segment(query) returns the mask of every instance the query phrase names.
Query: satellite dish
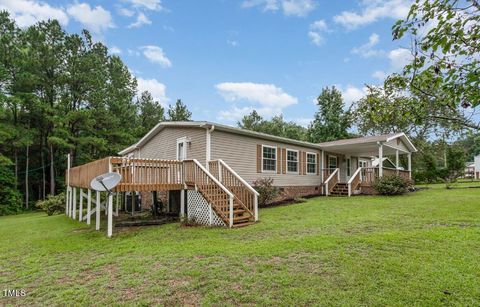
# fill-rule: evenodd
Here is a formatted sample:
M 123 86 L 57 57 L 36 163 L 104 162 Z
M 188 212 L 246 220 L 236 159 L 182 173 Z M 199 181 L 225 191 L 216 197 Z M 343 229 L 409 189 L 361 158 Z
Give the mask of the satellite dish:
M 111 173 L 106 173 L 99 176 L 98 176 L 91 181 L 90 185 L 93 190 L 99 191 L 103 192 L 104 191 L 110 192 L 111 189 L 118 185 L 119 182 L 121 181 L 122 177 L 119 173 L 113 172 L 109 172 Z

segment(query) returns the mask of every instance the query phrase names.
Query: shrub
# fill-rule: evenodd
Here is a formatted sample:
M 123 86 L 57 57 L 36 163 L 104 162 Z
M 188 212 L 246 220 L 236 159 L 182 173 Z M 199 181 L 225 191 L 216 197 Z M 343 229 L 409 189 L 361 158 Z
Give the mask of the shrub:
M 373 184 L 373 188 L 381 195 L 400 195 L 406 193 L 412 186 L 412 182 L 401 177 L 396 175 L 390 176 L 385 176 L 376 180 Z
M 54 214 L 55 213 L 61 213 L 65 211 L 65 195 L 66 194 L 62 193 L 54 196 L 50 195 L 49 195 L 46 200 L 41 200 L 37 201 L 36 206 L 38 208 L 39 208 L 45 212 L 50 216 Z
M 13 214 L 20 212 L 22 208 L 21 196 L 16 187 L 15 179 L 13 169 L 13 163 L 7 158 L 0 154 L 0 216 L 4 215 Z
M 268 204 L 273 201 L 278 194 L 279 193 L 279 189 L 277 187 L 273 186 L 273 179 L 271 178 L 260 178 L 253 182 L 253 185 L 259 194 L 258 201 L 258 205 L 260 206 L 264 206 Z

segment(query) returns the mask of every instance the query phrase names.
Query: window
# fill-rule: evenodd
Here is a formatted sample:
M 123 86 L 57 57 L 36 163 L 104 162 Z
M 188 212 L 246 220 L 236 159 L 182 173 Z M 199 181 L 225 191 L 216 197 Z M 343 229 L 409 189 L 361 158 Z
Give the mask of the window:
M 347 158 L 347 168 L 346 172 L 347 176 L 351 176 L 351 159 L 349 158 Z
M 359 167 L 365 168 L 368 167 L 368 162 L 364 160 L 359 160 Z
M 335 156 L 329 156 L 328 163 L 328 168 L 337 168 L 337 157 Z
M 263 145 L 262 148 L 262 170 L 265 171 L 276 171 L 276 147 L 274 147 Z
M 287 172 L 291 172 L 296 173 L 298 172 L 298 151 L 294 150 L 291 150 L 287 149 Z
M 307 162 L 307 174 L 316 174 L 317 164 L 316 157 L 318 156 L 314 153 L 308 153 L 306 154 Z

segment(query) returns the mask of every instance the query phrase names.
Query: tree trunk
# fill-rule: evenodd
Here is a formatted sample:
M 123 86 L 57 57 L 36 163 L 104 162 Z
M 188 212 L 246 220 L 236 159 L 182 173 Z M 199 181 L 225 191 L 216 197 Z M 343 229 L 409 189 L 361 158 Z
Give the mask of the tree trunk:
M 29 145 L 27 145 L 26 148 L 26 163 L 25 182 L 25 206 L 28 211 L 29 208 L 29 181 L 28 183 L 29 177 Z
M 51 195 L 55 195 L 55 175 L 54 158 L 53 147 L 51 143 L 50 146 L 50 186 L 50 193 Z
M 42 138 L 40 153 L 41 157 L 42 175 L 42 185 L 41 192 L 42 190 L 41 197 L 44 201 L 46 193 L 46 180 L 45 169 L 44 150 L 44 144 L 43 135 Z

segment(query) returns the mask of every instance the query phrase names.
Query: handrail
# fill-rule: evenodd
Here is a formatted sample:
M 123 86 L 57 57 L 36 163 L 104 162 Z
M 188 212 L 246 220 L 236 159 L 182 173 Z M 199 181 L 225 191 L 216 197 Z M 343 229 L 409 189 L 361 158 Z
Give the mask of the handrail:
M 337 174 L 337 179 L 338 181 L 339 172 L 339 168 L 336 168 L 330 175 L 325 182 L 325 195 L 328 196 L 329 194 L 329 183 L 332 178 Z
M 259 193 L 249 184 L 241 177 L 229 166 L 222 160 L 220 159 L 217 160 L 222 164 L 223 168 L 224 167 L 238 179 L 242 184 L 246 186 L 247 190 L 248 189 L 257 196 L 259 196 Z
M 351 196 L 352 192 L 352 183 L 354 180 L 358 180 L 359 183 L 361 180 L 361 173 L 362 167 L 358 167 L 357 169 L 351 177 L 348 182 L 348 196 Z
M 195 163 L 212 181 L 216 184 L 230 197 L 234 197 L 234 195 L 219 181 L 202 165 L 195 159 L 192 159 L 188 160 L 184 160 L 182 161 L 187 162 L 191 161 Z

